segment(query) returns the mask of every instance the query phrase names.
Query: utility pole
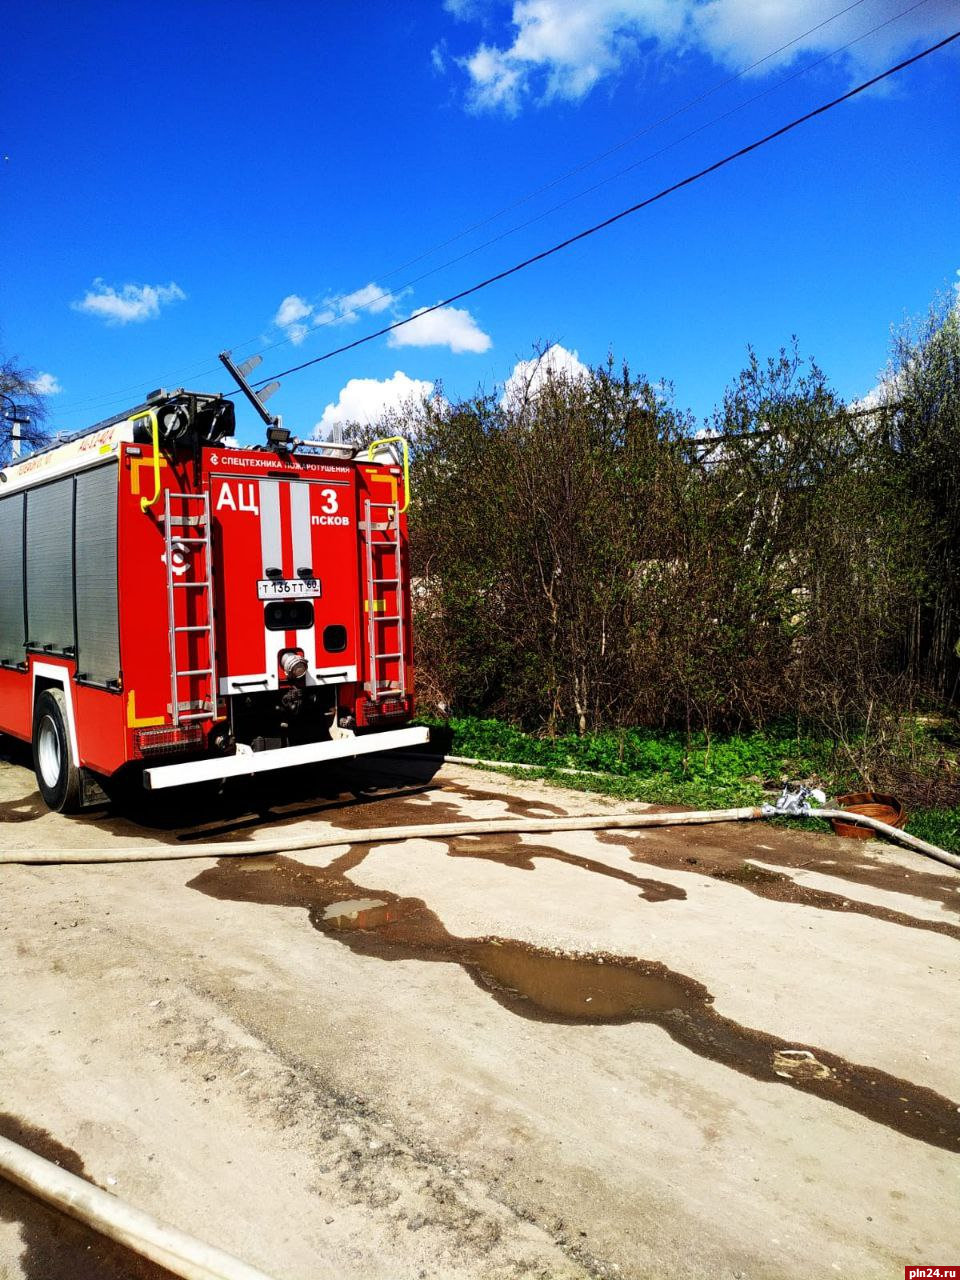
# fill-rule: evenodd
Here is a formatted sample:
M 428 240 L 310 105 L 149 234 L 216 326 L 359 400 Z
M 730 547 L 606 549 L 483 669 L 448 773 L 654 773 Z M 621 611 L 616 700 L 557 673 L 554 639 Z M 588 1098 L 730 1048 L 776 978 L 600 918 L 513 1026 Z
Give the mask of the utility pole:
M 11 408 L 2 415 L 5 421 L 11 424 L 10 436 L 11 446 L 11 461 L 17 461 L 21 457 L 22 441 L 22 427 L 29 426 L 31 420 L 7 393 L 0 393 L 9 404 Z

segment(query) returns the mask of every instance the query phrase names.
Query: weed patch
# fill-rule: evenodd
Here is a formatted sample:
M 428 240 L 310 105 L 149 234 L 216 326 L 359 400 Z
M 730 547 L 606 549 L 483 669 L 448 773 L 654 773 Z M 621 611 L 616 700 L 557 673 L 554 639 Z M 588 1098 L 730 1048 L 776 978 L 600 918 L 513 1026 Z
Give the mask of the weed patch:
M 865 786 L 863 777 L 850 769 L 846 756 L 840 756 L 831 740 L 786 725 L 742 734 L 712 735 L 633 729 L 540 737 L 496 719 L 457 717 L 442 721 L 430 721 L 434 744 L 446 753 L 502 763 L 504 773 L 519 779 L 538 778 L 566 788 L 606 795 L 616 799 L 699 809 L 726 808 L 760 804 L 773 791 L 778 791 L 784 780 L 801 781 L 823 787 L 830 797 Z M 953 852 L 960 852 L 960 806 L 913 808 L 906 827 L 910 833 Z M 827 822 L 777 820 L 808 831 L 831 831 Z M 931 751 L 942 764 L 942 741 L 931 738 Z M 533 765 L 535 771 L 511 769 L 512 764 Z M 561 769 L 583 769 L 583 775 L 560 773 Z M 931 771 L 938 766 L 931 756 Z

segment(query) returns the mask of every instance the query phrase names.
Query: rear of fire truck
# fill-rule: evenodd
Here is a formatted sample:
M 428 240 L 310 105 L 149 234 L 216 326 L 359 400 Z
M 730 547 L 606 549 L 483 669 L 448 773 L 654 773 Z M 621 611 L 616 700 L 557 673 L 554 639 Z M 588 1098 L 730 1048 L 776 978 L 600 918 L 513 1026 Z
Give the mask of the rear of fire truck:
M 429 731 L 407 725 L 413 714 L 413 676 L 406 510 L 409 495 L 406 444 L 397 438 L 359 452 L 347 446 L 302 445 L 275 424 L 264 447 L 239 448 L 182 437 L 172 449 L 163 450 L 163 409 L 148 413 L 148 440 L 134 440 L 121 448 L 119 525 L 120 639 L 127 706 L 128 756 L 143 762 L 144 783 L 150 790 L 255 773 L 425 743 Z

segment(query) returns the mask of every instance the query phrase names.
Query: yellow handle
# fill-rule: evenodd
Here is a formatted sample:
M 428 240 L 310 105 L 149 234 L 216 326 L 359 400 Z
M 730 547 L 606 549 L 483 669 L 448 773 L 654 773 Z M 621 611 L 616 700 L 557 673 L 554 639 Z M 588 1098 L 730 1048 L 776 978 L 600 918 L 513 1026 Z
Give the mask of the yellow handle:
M 159 425 L 156 411 L 151 409 L 131 417 L 130 421 L 134 422 L 146 418 L 150 419 L 153 451 L 153 464 L 154 492 L 151 498 L 140 498 L 141 511 L 145 511 L 157 501 L 161 492 L 159 433 Z
M 408 509 L 410 500 L 409 467 L 409 445 L 405 438 L 398 436 L 376 439 L 368 448 L 368 459 L 372 462 L 374 453 L 379 446 L 398 443 L 402 446 L 403 466 L 404 498 L 403 506 L 399 508 L 398 514 L 403 514 Z

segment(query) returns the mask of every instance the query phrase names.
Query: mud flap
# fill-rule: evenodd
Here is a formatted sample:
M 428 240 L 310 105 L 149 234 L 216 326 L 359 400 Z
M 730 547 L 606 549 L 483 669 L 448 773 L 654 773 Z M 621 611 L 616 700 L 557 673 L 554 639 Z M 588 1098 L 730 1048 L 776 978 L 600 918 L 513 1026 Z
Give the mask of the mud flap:
M 105 806 L 109 803 L 109 797 L 103 789 L 96 775 L 85 768 L 81 767 L 79 771 L 80 775 L 80 809 L 86 809 Z

